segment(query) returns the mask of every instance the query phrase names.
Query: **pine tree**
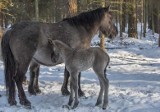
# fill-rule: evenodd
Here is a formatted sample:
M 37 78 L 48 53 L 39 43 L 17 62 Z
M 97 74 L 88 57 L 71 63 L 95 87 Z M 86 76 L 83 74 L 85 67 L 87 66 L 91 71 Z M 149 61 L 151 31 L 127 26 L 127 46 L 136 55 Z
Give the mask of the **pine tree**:
M 137 38 L 138 37 L 137 34 L 137 29 L 136 31 L 137 27 L 136 12 L 136 0 L 130 0 L 130 2 L 128 4 L 128 36 L 130 37 Z

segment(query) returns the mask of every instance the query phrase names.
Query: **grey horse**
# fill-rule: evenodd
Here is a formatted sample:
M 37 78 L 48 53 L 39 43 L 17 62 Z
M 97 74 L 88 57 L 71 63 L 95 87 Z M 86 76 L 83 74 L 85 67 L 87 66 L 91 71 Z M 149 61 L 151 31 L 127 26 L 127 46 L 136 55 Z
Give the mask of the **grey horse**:
M 108 104 L 108 95 L 109 81 L 106 76 L 106 67 L 108 66 L 110 59 L 107 53 L 102 49 L 98 47 L 92 47 L 87 49 L 79 50 L 74 49 L 69 47 L 69 46 L 62 42 L 58 40 L 51 41 L 53 40 L 49 39 L 49 43 L 52 45 L 53 49 L 53 51 L 61 56 L 66 66 L 66 69 L 69 71 L 70 75 L 71 78 L 70 83 L 71 92 L 68 104 L 67 106 L 70 108 L 72 104 L 73 103 L 73 107 L 71 108 L 75 108 L 77 107 L 79 102 L 78 99 L 78 76 L 79 72 L 86 70 L 92 67 L 98 77 L 98 78 L 100 82 L 100 90 L 96 105 L 98 105 L 102 104 L 102 96 L 103 98 L 103 104 L 102 108 L 105 110 Z M 74 99 L 74 92 L 75 94 L 75 102 Z M 104 98 L 103 96 L 104 93 Z M 74 101 L 74 104 L 73 102 Z
M 2 48 L 2 53 L 4 64 L 4 70 L 6 86 L 9 95 L 8 97 L 8 101 L 10 105 L 16 105 L 17 103 L 15 99 L 16 91 L 15 87 L 17 86 L 19 99 L 21 104 L 28 108 L 31 108 L 31 103 L 27 98 L 24 91 L 22 84 L 26 72 L 30 64 L 30 81 L 28 90 L 31 94 L 35 94 L 40 92 L 38 84 L 38 80 L 40 64 L 47 66 L 54 66 L 58 64 L 63 62 L 60 56 L 56 56 L 52 49 L 48 43 L 48 38 L 55 40 L 61 40 L 69 46 L 76 49 L 85 49 L 89 47 L 92 39 L 95 34 L 100 31 L 104 34 L 109 34 L 111 39 L 115 37 L 117 33 L 117 30 L 115 26 L 112 21 L 112 17 L 109 11 L 109 7 L 104 8 L 100 8 L 87 12 L 81 13 L 81 14 L 71 18 L 67 18 L 59 22 L 55 23 L 28 22 L 22 22 L 15 24 L 3 35 L 1 44 Z M 62 91 L 64 90 L 68 91 L 67 88 L 69 73 L 66 69 L 65 73 L 64 82 L 62 87 Z M 54 63 L 54 59 L 56 59 L 56 63 Z M 80 90 L 80 85 L 79 88 Z

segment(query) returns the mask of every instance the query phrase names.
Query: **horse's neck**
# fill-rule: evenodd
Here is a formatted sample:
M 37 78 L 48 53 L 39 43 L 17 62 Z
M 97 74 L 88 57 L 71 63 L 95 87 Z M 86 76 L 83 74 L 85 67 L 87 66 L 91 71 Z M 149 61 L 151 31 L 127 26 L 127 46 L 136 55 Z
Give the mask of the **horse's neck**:
M 94 25 L 91 27 L 88 28 L 88 31 L 86 30 L 84 33 L 86 33 L 86 36 L 84 38 L 86 38 L 87 37 L 88 38 L 88 42 L 91 42 L 92 39 L 93 39 L 93 37 L 98 33 L 99 30 L 99 27 L 100 27 L 100 23 L 94 23 Z M 84 28 L 84 29 L 86 29 Z M 82 34 L 83 34 L 83 33 Z
M 100 25 L 100 23 L 94 23 L 94 26 L 89 28 L 89 31 L 88 34 L 91 41 L 92 39 L 97 33 L 99 29 Z

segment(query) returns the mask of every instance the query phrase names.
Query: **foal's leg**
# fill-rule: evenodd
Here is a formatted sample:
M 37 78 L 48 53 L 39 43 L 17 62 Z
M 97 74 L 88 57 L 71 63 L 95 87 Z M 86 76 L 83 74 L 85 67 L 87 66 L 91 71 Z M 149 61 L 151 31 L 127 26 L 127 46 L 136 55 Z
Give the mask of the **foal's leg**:
M 85 95 L 83 91 L 82 92 L 80 82 L 81 76 L 81 72 L 79 72 L 78 79 L 78 84 L 79 88 L 78 91 L 78 95 L 81 97 Z
M 39 70 L 40 65 L 33 61 L 32 61 L 30 65 L 30 78 L 28 90 L 30 94 L 35 95 L 37 94 L 35 93 L 40 93 L 41 92 L 39 88 L 38 82 Z
M 71 72 L 71 84 L 72 88 L 74 91 L 75 95 L 75 99 L 72 109 L 76 108 L 77 107 L 79 103 L 78 96 L 78 72 Z M 72 99 L 73 97 L 73 91 L 71 91 Z
M 70 75 L 67 69 L 66 68 L 65 66 L 64 77 L 64 79 L 63 84 L 61 89 L 62 95 L 69 95 L 70 93 L 68 90 L 67 84 L 68 86 L 68 80 Z M 79 85 L 78 93 L 80 97 L 85 95 L 83 91 L 82 92 L 80 83 L 81 75 L 81 71 L 78 76 L 78 87 Z
M 103 105 L 103 107 L 101 108 L 105 109 L 106 109 L 106 108 L 108 104 L 108 92 L 109 84 L 109 80 L 105 77 L 104 70 L 102 70 L 102 67 L 100 67 L 94 66 L 93 68 L 97 75 L 100 81 L 102 82 L 104 94 Z M 103 96 L 98 96 L 101 97 Z M 98 99 L 97 100 L 98 102 Z
M 73 79 L 70 79 L 70 89 L 71 93 L 70 94 L 68 105 L 71 106 L 74 99 L 74 93 L 72 81 L 71 80 Z
M 104 95 L 103 104 L 102 108 L 105 109 L 106 109 L 106 108 L 108 104 L 108 93 L 109 85 L 109 81 L 105 76 L 104 72 L 98 72 L 99 79 L 102 81 L 104 91 Z
M 101 108 L 105 109 L 106 109 L 106 108 L 108 104 L 108 94 L 109 84 L 109 80 L 108 79 L 104 77 L 102 80 L 104 85 L 104 91 L 105 89 L 104 94 L 103 107 Z
M 68 80 L 70 75 L 67 69 L 66 68 L 65 66 L 64 75 L 64 79 L 61 89 L 62 95 L 69 95 L 70 93 L 68 90 L 67 84 L 68 86 Z
M 104 89 L 102 81 L 99 79 L 100 85 L 100 90 L 99 95 L 97 99 L 97 101 L 95 105 L 96 106 L 98 106 L 102 104 L 103 90 L 104 92 L 103 87 Z
M 41 90 L 39 88 L 39 79 L 38 81 L 39 77 L 40 65 L 39 65 L 36 70 L 36 73 L 34 85 L 34 89 L 36 92 L 37 93 L 41 93 Z

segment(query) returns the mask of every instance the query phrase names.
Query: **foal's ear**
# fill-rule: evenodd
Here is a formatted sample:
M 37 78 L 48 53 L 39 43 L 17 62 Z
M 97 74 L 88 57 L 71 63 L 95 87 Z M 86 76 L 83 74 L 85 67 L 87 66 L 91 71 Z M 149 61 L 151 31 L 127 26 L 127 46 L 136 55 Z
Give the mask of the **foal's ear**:
M 53 45 L 53 42 L 51 38 L 48 38 L 48 43 L 52 45 Z

